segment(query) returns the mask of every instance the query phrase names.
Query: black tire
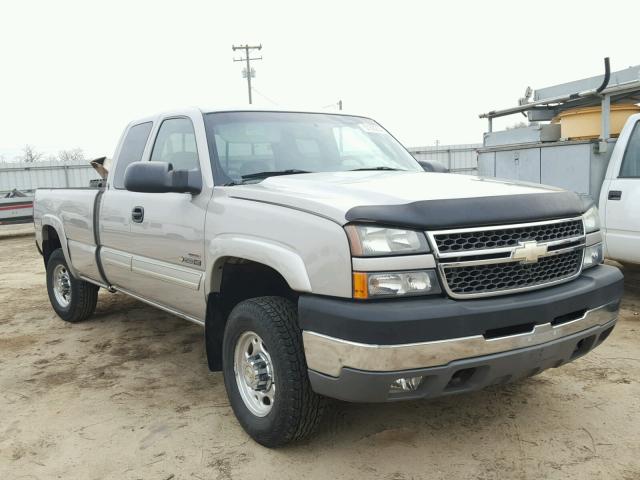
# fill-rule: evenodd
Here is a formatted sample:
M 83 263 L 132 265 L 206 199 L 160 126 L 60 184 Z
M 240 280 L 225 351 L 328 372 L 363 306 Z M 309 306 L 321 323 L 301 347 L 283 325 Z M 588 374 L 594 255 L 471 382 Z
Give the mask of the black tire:
M 297 319 L 297 309 L 294 303 L 282 297 L 259 297 L 241 302 L 232 311 L 226 324 L 223 342 L 223 372 L 226 390 L 233 410 L 239 422 L 246 432 L 258 443 L 271 448 L 281 446 L 293 441 L 299 440 L 311 434 L 320 422 L 326 406 L 326 399 L 313 392 L 308 377 L 307 367 L 303 349 L 302 338 Z M 234 370 L 234 356 L 236 344 L 244 332 L 254 332 L 262 338 L 266 346 L 273 365 L 275 392 L 274 401 L 267 416 L 257 416 L 247 407 L 240 393 Z
M 70 294 L 70 299 L 68 305 L 64 305 L 59 302 L 54 292 L 54 272 L 58 266 L 63 266 L 68 272 L 68 267 L 61 248 L 57 248 L 51 255 L 48 260 L 46 270 L 47 289 L 51 305 L 58 316 L 65 321 L 74 323 L 82 321 L 89 317 L 94 313 L 96 306 L 99 287 L 95 285 L 76 278 L 69 273 Z

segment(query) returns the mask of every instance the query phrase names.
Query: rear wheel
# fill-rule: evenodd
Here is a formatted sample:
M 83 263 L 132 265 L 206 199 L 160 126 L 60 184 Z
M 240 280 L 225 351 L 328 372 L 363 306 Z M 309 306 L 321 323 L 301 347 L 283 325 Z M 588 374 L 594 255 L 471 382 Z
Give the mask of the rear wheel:
M 53 251 L 47 263 L 46 273 L 48 294 L 52 307 L 59 317 L 68 322 L 79 322 L 91 316 L 95 311 L 99 287 L 95 285 L 76 278 L 70 272 L 61 248 Z
M 303 438 L 312 433 L 320 421 L 325 405 L 325 399 L 313 392 L 309 382 L 300 329 L 297 322 L 297 308 L 291 301 L 280 297 L 260 297 L 241 302 L 232 311 L 226 325 L 223 343 L 223 369 L 225 384 L 232 408 L 241 425 L 253 439 L 267 447 L 276 447 Z

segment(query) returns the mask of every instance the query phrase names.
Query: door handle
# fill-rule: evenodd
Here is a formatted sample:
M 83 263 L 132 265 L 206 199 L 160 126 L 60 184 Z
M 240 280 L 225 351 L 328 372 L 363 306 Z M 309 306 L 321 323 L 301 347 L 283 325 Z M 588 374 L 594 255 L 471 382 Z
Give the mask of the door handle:
M 621 200 L 622 192 L 623 191 L 617 190 L 610 190 L 608 193 L 608 199 L 611 200 Z
M 133 222 L 138 223 L 142 223 L 144 219 L 144 208 L 140 206 L 137 206 L 132 209 L 131 216 Z

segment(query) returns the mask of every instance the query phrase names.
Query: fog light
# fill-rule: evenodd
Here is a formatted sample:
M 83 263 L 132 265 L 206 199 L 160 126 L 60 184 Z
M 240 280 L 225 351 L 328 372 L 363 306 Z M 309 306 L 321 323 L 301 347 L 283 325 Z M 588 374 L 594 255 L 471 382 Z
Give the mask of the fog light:
M 390 388 L 390 393 L 407 392 L 413 392 L 417 390 L 422 382 L 423 378 L 422 376 L 417 376 L 415 377 L 410 377 L 402 378 L 398 379 L 391 383 Z
M 583 264 L 583 270 L 597 265 L 603 263 L 604 257 L 603 252 L 603 248 L 602 243 L 599 243 L 585 248 Z

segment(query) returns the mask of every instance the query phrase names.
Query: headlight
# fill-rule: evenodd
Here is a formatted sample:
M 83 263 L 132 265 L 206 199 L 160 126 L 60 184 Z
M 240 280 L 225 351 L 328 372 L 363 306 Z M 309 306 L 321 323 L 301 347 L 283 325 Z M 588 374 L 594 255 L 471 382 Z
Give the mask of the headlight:
M 586 212 L 582 216 L 585 228 L 585 233 L 590 233 L 595 231 L 600 230 L 600 222 L 598 210 L 596 206 L 592 207 Z
M 583 265 L 583 270 L 603 263 L 604 259 L 603 251 L 603 247 L 602 242 L 585 248 L 584 254 Z
M 373 273 L 367 272 L 353 272 L 353 297 L 359 299 L 420 295 L 435 294 L 441 292 L 435 271 L 433 270 L 426 270 L 422 271 L 386 272 Z
M 395 229 L 372 226 L 350 225 L 345 227 L 349 241 L 352 255 L 357 257 L 378 256 L 383 256 L 425 253 L 429 251 L 428 245 L 424 234 L 413 230 Z

